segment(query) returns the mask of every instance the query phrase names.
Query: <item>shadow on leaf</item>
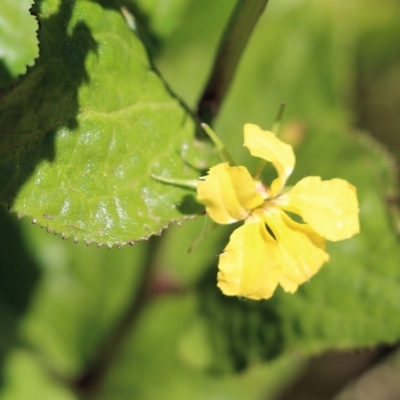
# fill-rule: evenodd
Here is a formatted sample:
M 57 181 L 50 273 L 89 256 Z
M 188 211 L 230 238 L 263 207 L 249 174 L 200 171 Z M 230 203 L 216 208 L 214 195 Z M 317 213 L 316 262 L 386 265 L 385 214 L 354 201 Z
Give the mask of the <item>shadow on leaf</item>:
M 188 194 L 184 196 L 183 196 L 182 200 L 177 206 L 178 211 L 185 215 L 196 215 L 204 213 L 204 205 L 198 202 L 195 196 L 195 195 Z
M 224 296 L 216 285 L 216 274 L 217 270 L 215 267 L 210 269 L 201 281 L 198 287 L 200 311 L 208 326 L 208 336 L 213 356 L 212 371 L 218 373 L 240 372 L 253 363 L 270 360 L 280 355 L 284 346 L 283 322 L 277 310 L 277 301 L 273 298 L 267 301 L 255 301 Z
M 89 28 L 84 22 L 77 22 L 73 28 L 69 26 L 74 7 L 75 1 L 62 1 L 58 12 L 42 20 L 40 12 L 42 2 L 38 0 L 31 11 L 37 15 L 41 26 L 39 31 L 40 55 L 36 63 L 21 80 L 17 85 L 3 95 L 0 100 L 0 125 L 2 129 L 0 133 L 0 201 L 11 207 L 21 188 L 38 166 L 44 160 L 53 161 L 55 157 L 55 136 L 62 128 L 73 129 L 78 126 L 77 117 L 79 110 L 78 90 L 82 83 L 90 80 L 85 68 L 85 59 L 90 51 L 96 52 L 97 46 Z
M 0 90 L 3 90 L 3 88 L 7 88 L 10 84 L 12 84 L 14 78 L 13 77 L 10 73 L 9 70 L 5 64 L 1 59 L 0 62 Z

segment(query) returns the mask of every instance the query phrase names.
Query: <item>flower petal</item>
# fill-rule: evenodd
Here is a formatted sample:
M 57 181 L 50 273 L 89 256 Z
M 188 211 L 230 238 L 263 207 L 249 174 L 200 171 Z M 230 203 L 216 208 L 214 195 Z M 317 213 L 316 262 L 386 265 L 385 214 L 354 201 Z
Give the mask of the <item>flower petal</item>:
M 226 163 L 221 163 L 211 168 L 205 178 L 199 182 L 197 188 L 198 200 L 202 202 L 206 205 L 206 211 L 215 222 L 222 224 L 229 224 L 247 218 L 251 210 L 263 203 L 263 198 L 257 191 L 255 182 L 246 168 L 241 166 L 237 167 L 231 167 Z
M 244 144 L 253 156 L 261 158 L 272 163 L 277 171 L 278 177 L 271 183 L 271 191 L 273 196 L 275 196 L 281 191 L 292 172 L 295 164 L 295 157 L 292 147 L 278 139 L 274 133 L 262 130 L 259 126 L 252 124 L 245 124 L 244 129 Z
M 325 245 L 325 239 L 319 235 L 308 226 L 304 224 L 297 223 L 291 219 L 283 212 L 277 208 L 265 210 L 264 219 L 274 234 L 280 250 L 280 261 L 282 265 L 281 275 L 279 283 L 285 291 L 293 293 L 297 290 L 298 286 L 312 277 L 329 258 L 329 255 L 324 251 Z
M 359 232 L 358 203 L 356 193 L 356 188 L 343 179 L 334 179 L 322 182 L 320 177 L 306 177 L 297 183 L 283 198 L 288 200 L 288 204 L 282 205 L 282 208 L 300 215 L 315 231 L 329 240 L 336 241 L 346 239 Z
M 234 231 L 224 252 L 220 255 L 218 279 L 218 286 L 225 295 L 245 297 L 257 300 L 270 298 L 277 287 L 280 275 L 280 270 L 277 245 L 275 241 L 266 230 L 263 220 L 255 222 L 247 223 Z

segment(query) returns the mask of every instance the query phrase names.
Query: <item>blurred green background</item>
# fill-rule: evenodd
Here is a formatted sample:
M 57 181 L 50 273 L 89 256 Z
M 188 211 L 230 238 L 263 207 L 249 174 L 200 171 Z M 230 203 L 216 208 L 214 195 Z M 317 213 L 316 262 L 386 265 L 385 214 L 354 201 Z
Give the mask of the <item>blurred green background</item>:
M 225 245 L 231 228 L 222 227 L 209 234 L 191 254 L 186 250 L 211 224 L 204 216 L 169 229 L 162 237 L 120 249 L 107 250 L 66 241 L 2 211 L 0 229 L 2 247 L 0 290 L 0 398 L 8 400 L 27 399 L 102 399 L 195 400 L 362 399 L 385 400 L 400 398 L 398 355 L 393 351 L 400 337 L 399 304 L 400 277 L 396 211 L 397 178 L 393 163 L 400 158 L 399 124 L 400 120 L 400 2 L 387 0 L 372 4 L 364 0 L 345 2 L 306 0 L 271 1 L 253 34 L 215 127 L 235 159 L 250 166 L 252 161 L 242 146 L 242 125 L 247 122 L 270 128 L 281 100 L 287 103 L 280 136 L 294 145 L 298 157 L 293 182 L 308 174 L 346 178 L 359 188 L 362 233 L 349 241 L 328 246 L 332 261 L 308 284 L 293 296 L 279 292 L 271 301 L 258 303 L 223 297 L 215 288 L 217 256 Z M 140 0 L 133 2 L 138 16 L 138 25 L 156 66 L 170 88 L 194 110 L 208 77 L 218 41 L 236 1 Z M 150 261 L 153 265 L 150 277 L 143 268 Z M 347 386 L 350 380 L 363 373 L 356 385 Z M 364 349 L 360 354 L 350 350 L 356 348 Z M 102 353 L 112 354 L 104 362 Z M 329 354 L 310 359 L 330 350 Z

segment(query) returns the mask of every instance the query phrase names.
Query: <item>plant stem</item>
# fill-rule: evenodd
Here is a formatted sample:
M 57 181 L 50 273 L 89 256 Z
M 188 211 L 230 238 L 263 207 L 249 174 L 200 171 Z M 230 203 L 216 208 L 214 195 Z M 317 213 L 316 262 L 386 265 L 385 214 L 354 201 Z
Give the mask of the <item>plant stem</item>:
M 201 121 L 206 123 L 211 126 L 213 121 L 217 115 L 235 74 L 246 45 L 255 26 L 259 18 L 267 5 L 268 0 L 238 0 L 221 40 L 213 68 L 204 92 L 198 104 L 198 108 L 197 113 Z
M 223 143 L 218 136 L 207 124 L 203 123 L 201 125 L 216 147 L 220 153 L 221 157 L 223 161 L 228 162 L 231 166 L 235 166 L 236 164 L 228 151 Z
M 158 253 L 158 249 L 161 242 L 161 238 L 153 236 L 148 243 L 146 256 L 143 261 L 144 265 L 141 280 L 138 285 L 133 288 L 133 295 L 124 313 L 109 334 L 83 372 L 72 385 L 80 396 L 80 398 L 89 399 L 95 398 L 101 390 L 102 385 L 108 372 L 119 352 L 121 346 L 144 308 L 148 303 L 151 298 L 149 288 L 153 275 L 155 264 L 155 259 Z

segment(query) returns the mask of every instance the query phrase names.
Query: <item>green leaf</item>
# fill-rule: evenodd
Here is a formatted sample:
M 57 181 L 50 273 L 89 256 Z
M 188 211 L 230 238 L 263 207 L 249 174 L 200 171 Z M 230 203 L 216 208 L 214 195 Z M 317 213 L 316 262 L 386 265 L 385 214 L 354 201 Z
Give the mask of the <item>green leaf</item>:
M 325 161 L 316 163 L 311 167 L 316 174 L 328 179 L 334 176 L 339 176 L 345 178 L 357 187 L 360 211 L 360 233 L 349 240 L 328 244 L 328 251 L 332 259 L 300 292 L 297 300 L 287 296 L 281 296 L 282 307 L 289 322 L 284 325 L 289 337 L 288 348 L 299 347 L 310 353 L 314 353 L 333 348 L 342 349 L 371 346 L 377 343 L 391 343 L 398 340 L 400 333 L 400 324 L 397 320 L 389 317 L 397 312 L 397 294 L 400 287 L 400 275 L 397 261 L 400 256 L 399 239 L 394 228 L 393 220 L 386 202 L 397 186 L 394 164 L 389 155 L 373 140 L 356 131 L 357 136 L 342 134 L 327 131 L 324 135 L 314 133 L 299 151 L 299 162 L 312 159 L 312 155 L 324 148 Z M 300 169 L 296 177 L 304 175 Z M 329 143 L 329 148 L 324 147 L 324 143 Z
M 140 319 L 123 347 L 105 384 L 101 399 L 111 398 L 121 400 L 136 398 L 147 400 L 172 400 L 189 398 L 195 400 L 219 399 L 224 400 L 271 400 L 286 379 L 296 373 L 302 363 L 301 358 L 289 357 L 268 365 L 259 365 L 240 375 L 225 376 L 207 373 L 203 368 L 207 363 L 208 345 L 204 342 L 203 333 L 198 324 L 193 328 L 196 318 L 196 301 L 192 295 L 179 295 L 175 296 L 165 296 L 158 301 L 154 301 Z
M 2 0 L 0 22 L 0 88 L 4 88 L 8 86 L 20 75 L 24 74 L 28 66 L 32 66 L 39 52 L 37 36 L 38 24 L 34 16 L 28 12 L 34 0 L 21 0 L 17 1 L 11 0 Z
M 182 220 L 187 212 L 186 205 L 194 201 L 193 194 L 184 189 L 162 184 L 150 178 L 151 173 L 172 178 L 195 178 L 199 174 L 182 161 L 181 152 L 191 146 L 196 127 L 189 113 L 169 91 L 159 76 L 152 68 L 142 44 L 128 26 L 118 7 L 109 6 L 102 8 L 98 3 L 89 1 L 71 2 L 46 0 L 41 3 L 40 19 L 41 25 L 40 35 L 41 53 L 35 66 L 18 86 L 2 98 L 0 105 L 0 125 L 6 128 L 1 132 L 0 201 L 6 202 L 15 213 L 30 216 L 39 224 L 66 237 L 71 236 L 78 240 L 120 245 L 146 238 L 161 231 L 172 221 Z

